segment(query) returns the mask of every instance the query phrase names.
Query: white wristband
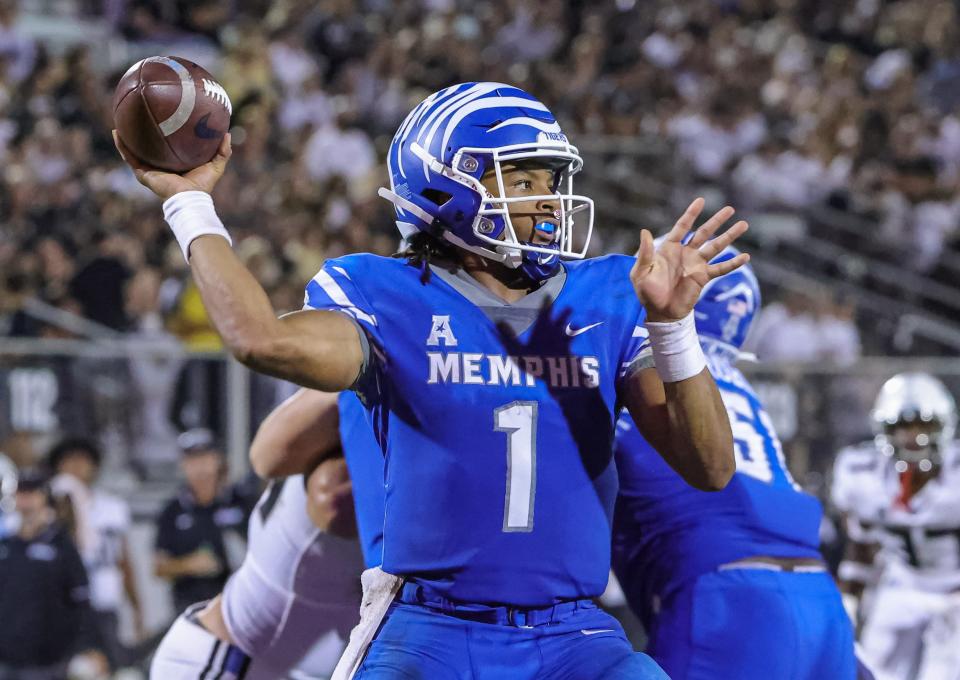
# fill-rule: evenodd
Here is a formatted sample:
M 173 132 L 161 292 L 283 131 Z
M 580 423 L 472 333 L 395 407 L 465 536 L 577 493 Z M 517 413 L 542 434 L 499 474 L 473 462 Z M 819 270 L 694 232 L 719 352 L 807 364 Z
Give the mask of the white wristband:
M 648 331 L 656 369 L 663 382 L 677 382 L 697 375 L 706 367 L 706 361 L 696 332 L 693 311 L 681 320 L 668 322 L 645 322 Z
M 189 262 L 189 248 L 192 241 L 200 236 L 209 235 L 223 236 L 232 246 L 232 240 L 216 213 L 211 196 L 204 191 L 185 191 L 173 195 L 163 203 L 164 218 L 170 227 L 181 248 L 185 259 Z

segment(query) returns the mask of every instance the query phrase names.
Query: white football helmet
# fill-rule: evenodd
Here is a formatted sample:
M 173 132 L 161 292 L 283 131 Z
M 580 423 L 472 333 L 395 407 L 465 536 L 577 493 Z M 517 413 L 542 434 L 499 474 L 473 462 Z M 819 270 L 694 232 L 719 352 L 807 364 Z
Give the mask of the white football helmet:
M 956 402 L 944 384 L 932 375 L 921 372 L 906 372 L 894 376 L 885 382 L 878 395 L 872 413 L 872 418 L 877 441 L 884 453 L 897 459 L 897 469 L 903 472 L 908 464 L 917 464 L 922 471 L 928 471 L 941 462 L 941 454 L 955 435 L 957 423 L 957 413 Z

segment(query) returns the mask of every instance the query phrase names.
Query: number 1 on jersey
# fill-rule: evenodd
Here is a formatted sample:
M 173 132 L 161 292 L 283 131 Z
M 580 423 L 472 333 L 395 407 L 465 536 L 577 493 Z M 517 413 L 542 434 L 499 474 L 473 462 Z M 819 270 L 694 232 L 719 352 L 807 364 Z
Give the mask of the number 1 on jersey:
M 538 402 L 533 401 L 516 401 L 498 408 L 494 412 L 495 431 L 507 433 L 507 468 L 503 528 L 503 532 L 532 532 L 536 477 L 536 439 Z

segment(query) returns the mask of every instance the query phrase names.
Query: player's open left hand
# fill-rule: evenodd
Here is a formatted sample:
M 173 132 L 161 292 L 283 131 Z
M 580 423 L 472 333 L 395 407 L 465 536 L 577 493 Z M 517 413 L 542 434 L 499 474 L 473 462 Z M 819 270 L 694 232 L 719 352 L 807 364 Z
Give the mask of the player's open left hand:
M 704 199 L 698 198 L 692 202 L 667 235 L 659 247 L 655 248 L 652 233 L 646 229 L 642 230 L 640 247 L 630 277 L 637 295 L 646 309 L 649 321 L 670 321 L 685 318 L 693 309 L 707 281 L 733 271 L 749 261 L 749 254 L 742 253 L 731 259 L 712 265 L 709 261 L 749 229 L 747 222 L 740 220 L 718 237 L 711 239 L 716 230 L 734 214 L 734 209 L 728 206 L 723 208 L 697 229 L 688 243 L 682 243 L 704 207 Z
M 161 170 L 142 164 L 127 148 L 114 129 L 113 134 L 114 143 L 124 161 L 132 168 L 138 181 L 164 200 L 175 194 L 185 191 L 203 191 L 210 194 L 223 174 L 232 152 L 229 132 L 225 134 L 216 155 L 211 161 L 185 173 L 179 174 Z

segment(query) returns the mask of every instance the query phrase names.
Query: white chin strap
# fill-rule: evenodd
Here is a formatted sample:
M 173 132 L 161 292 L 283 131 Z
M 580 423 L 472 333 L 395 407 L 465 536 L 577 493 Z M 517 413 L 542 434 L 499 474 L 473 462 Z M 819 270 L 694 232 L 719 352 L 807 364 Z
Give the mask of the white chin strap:
M 504 264 L 507 268 L 515 269 L 519 267 L 522 262 L 522 256 L 521 252 L 507 246 L 499 246 L 494 250 L 480 246 L 473 245 L 469 244 L 448 230 L 444 230 L 442 235 L 445 240 L 460 248 L 480 255 L 487 259 Z
M 502 263 L 512 269 L 518 268 L 522 262 L 522 255 L 520 251 L 506 246 L 497 246 L 495 250 L 468 244 L 448 230 L 444 230 L 443 239 L 458 247 L 476 253 L 488 259 Z M 388 189 L 381 187 L 378 191 L 379 196 L 389 201 L 397 207 L 416 216 L 423 221 L 429 223 L 434 219 L 419 207 Z M 408 239 L 420 231 L 411 223 L 398 220 L 395 223 L 403 239 Z
M 497 249 L 505 258 L 501 261 L 509 268 L 514 269 L 519 268 L 523 260 L 522 251 L 506 246 L 498 246 Z
M 410 201 L 400 196 L 390 189 L 380 187 L 377 192 L 379 196 L 387 200 L 396 207 L 404 211 L 412 214 L 421 220 L 428 224 L 432 223 L 434 218 L 421 208 Z

